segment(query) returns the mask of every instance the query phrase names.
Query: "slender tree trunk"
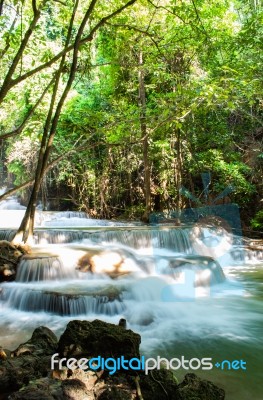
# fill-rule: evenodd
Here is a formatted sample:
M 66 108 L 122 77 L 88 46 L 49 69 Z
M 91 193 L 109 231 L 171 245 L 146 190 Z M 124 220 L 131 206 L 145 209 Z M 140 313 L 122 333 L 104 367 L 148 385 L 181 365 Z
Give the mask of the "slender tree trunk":
M 61 110 L 67 95 L 74 79 L 77 65 L 78 46 L 74 46 L 73 60 L 69 77 L 67 84 L 56 107 L 56 110 L 52 122 L 51 121 L 61 76 L 65 60 L 65 56 L 62 57 L 59 68 L 56 74 L 55 82 L 53 88 L 52 98 L 50 103 L 49 110 L 44 127 L 37 165 L 34 183 L 28 205 L 24 217 L 16 234 L 13 240 L 14 243 L 27 242 L 33 242 L 33 235 L 35 212 L 37 204 L 37 199 L 40 189 L 42 180 L 44 176 L 50 152 L 57 126 Z M 71 37 L 74 20 L 78 5 L 78 0 L 74 7 L 69 27 L 65 46 L 68 46 Z M 79 31 L 84 28 L 82 23 L 76 37 L 75 44 L 80 40 Z
M 143 65 L 143 53 L 141 50 L 139 53 L 139 70 L 138 74 L 139 86 L 139 96 L 140 118 L 140 124 L 142 141 L 143 151 L 144 175 L 144 186 L 145 206 L 145 210 L 141 219 L 145 222 L 149 222 L 149 215 L 151 211 L 151 204 L 150 171 L 150 165 L 148 153 L 149 153 L 149 145 L 147 132 L 146 117 L 146 101 L 145 78 L 145 73 Z
M 80 0 L 76 0 L 74 6 L 68 30 L 67 38 L 65 44 L 64 51 L 58 70 L 53 90 L 53 94 L 48 116 L 46 120 L 39 156 L 35 177 L 34 185 L 32 191 L 28 206 L 24 217 L 13 241 L 14 243 L 21 242 L 28 242 L 33 241 L 34 218 L 35 214 L 37 199 L 41 184 L 43 178 L 47 167 L 48 160 L 55 135 L 61 111 L 75 78 L 78 62 L 78 57 L 79 49 L 82 43 L 82 36 L 86 25 L 93 11 L 98 0 L 91 0 L 88 9 L 85 14 L 74 39 L 72 61 L 68 79 L 65 87 L 56 107 L 52 120 L 51 119 L 59 84 L 67 53 L 65 49 L 68 49 L 71 38 L 75 16 L 78 6 Z M 130 0 L 124 5 L 106 17 L 102 18 L 96 26 L 92 30 L 89 36 L 91 41 L 94 34 L 99 27 L 105 24 L 108 20 L 121 12 L 126 8 L 133 4 L 137 0 Z M 38 11 L 35 6 L 34 8 L 34 16 Z M 33 5 L 36 5 L 35 0 L 32 0 Z M 11 82 L 12 73 L 9 77 Z
M 181 192 L 180 191 L 182 184 L 182 161 L 181 142 L 181 133 L 179 129 L 177 131 L 177 139 L 176 143 L 177 149 L 177 175 L 176 179 L 177 191 L 177 211 L 179 212 L 182 206 Z

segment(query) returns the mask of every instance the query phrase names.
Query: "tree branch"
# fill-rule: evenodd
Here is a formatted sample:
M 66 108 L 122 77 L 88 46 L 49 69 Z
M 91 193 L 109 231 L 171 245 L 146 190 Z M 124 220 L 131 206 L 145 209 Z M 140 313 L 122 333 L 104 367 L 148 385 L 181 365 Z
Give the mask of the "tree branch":
M 40 65 L 34 69 L 29 71 L 22 75 L 10 81 L 9 89 L 20 83 L 31 76 L 51 66 L 63 56 L 65 55 L 74 49 L 74 44 L 72 44 L 68 46 L 47 62 Z M 95 26 L 88 35 L 80 40 L 80 45 L 82 45 L 92 40 L 95 33 L 100 27 L 104 25 L 107 21 L 120 13 L 125 9 L 135 3 L 138 0 L 130 0 L 130 1 L 111 14 L 106 17 L 102 18 Z M 0 100 L 1 102 L 1 97 Z
M 6 39 L 6 44 L 3 50 L 0 51 L 0 58 L 2 58 L 5 54 L 6 53 L 10 46 L 10 35 L 12 32 L 16 22 L 18 14 L 18 11 L 17 11 L 13 21 L 10 27 L 8 35 Z M 1 16 L 1 12 L 0 14 Z
M 43 99 L 45 95 L 54 82 L 55 77 L 52 78 L 52 79 L 44 90 L 40 97 L 32 108 L 28 113 L 21 124 L 18 127 L 11 131 L 4 134 L 0 135 L 0 141 L 5 139 L 9 137 L 15 136 L 20 134 L 24 128 L 27 122 L 34 113 L 37 108 Z
M 78 146 L 71 149 L 69 151 L 62 154 L 51 161 L 47 166 L 44 173 L 45 175 L 60 161 L 67 157 L 71 154 L 77 152 L 81 151 L 80 150 L 93 148 L 97 146 L 102 144 L 102 142 L 100 142 L 87 146 L 87 142 L 83 143 Z M 28 187 L 33 185 L 35 181 L 35 179 L 31 179 L 9 190 L 0 196 L 0 201 L 2 201 L 14 194 L 20 190 L 22 190 Z
M 37 14 L 37 10 L 38 12 L 36 4 L 36 0 L 32 0 L 32 6 L 33 12 L 36 17 Z
M 3 100 L 12 86 L 12 77 L 15 71 L 17 66 L 21 59 L 24 51 L 32 34 L 41 15 L 40 10 L 36 10 L 36 13 L 34 13 L 34 16 L 26 32 L 18 50 L 8 71 L 6 75 L 2 86 L 0 90 L 0 105 Z
M 4 0 L 1 0 L 0 3 L 0 17 L 2 14 L 3 10 Z
M 67 6 L 66 2 L 64 2 L 60 0 L 53 0 L 56 2 L 61 4 L 65 6 Z

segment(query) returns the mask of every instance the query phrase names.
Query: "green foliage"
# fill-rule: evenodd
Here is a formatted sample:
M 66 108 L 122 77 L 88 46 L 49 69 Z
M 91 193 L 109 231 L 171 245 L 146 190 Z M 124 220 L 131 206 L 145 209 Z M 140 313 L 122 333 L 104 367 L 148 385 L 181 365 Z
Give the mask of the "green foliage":
M 138 101 L 139 85 L 138 74 L 143 72 L 146 95 L 145 118 L 147 137 L 147 157 L 150 165 L 152 206 L 166 209 L 185 206 L 179 194 L 180 185 L 194 186 L 201 172 L 212 171 L 212 192 L 216 195 L 228 185 L 236 187 L 230 199 L 243 206 L 251 200 L 253 194 L 262 190 L 259 182 L 262 174 L 262 55 L 263 11 L 258 2 L 231 1 L 203 0 L 192 2 L 166 1 L 156 9 L 149 1 L 139 0 L 129 10 L 117 16 L 98 30 L 92 40 L 82 45 L 79 55 L 76 77 L 60 117 L 51 155 L 51 159 L 65 155 L 50 173 L 48 181 L 51 189 L 56 185 L 67 186 L 68 194 L 77 207 L 94 211 L 94 215 L 111 216 L 126 209 L 129 216 L 136 216 L 143 212 L 145 192 L 143 140 L 141 136 L 141 121 L 142 109 Z M 63 48 L 72 9 L 73 2 L 47 2 L 14 77 L 18 76 L 49 60 Z M 51 98 L 50 91 L 27 122 L 20 137 L 9 138 L 6 154 L 6 163 L 17 184 L 33 176 L 37 153 Z M 23 82 L 8 93 L 0 117 L 1 134 L 9 131 L 18 126 L 32 108 L 58 66 L 58 62 Z M 34 16 L 29 2 L 6 2 L 14 7 L 12 12 L 5 11 L 0 20 L 1 33 L 0 48 L 3 53 L 0 63 L 0 77 L 5 75 L 21 42 L 21 36 Z M 124 2 L 117 0 L 97 3 L 84 34 L 87 35 L 100 19 Z M 66 59 L 58 94 L 62 93 L 71 66 L 71 53 Z M 87 6 L 86 1 L 81 0 L 73 29 L 73 38 Z M 143 64 L 139 65 L 139 54 L 143 54 Z M 197 185 L 196 194 L 200 195 L 202 188 Z M 23 152 L 19 143 L 23 143 Z
M 263 210 L 259 210 L 251 221 L 251 225 L 253 229 L 262 230 L 263 228 Z

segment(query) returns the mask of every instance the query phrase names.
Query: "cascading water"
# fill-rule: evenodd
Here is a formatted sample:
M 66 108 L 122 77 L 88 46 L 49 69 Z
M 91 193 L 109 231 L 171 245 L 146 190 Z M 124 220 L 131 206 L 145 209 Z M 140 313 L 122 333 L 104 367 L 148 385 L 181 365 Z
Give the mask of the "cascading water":
M 220 247 L 220 256 L 216 260 L 214 247 L 209 254 L 209 239 L 206 231 L 202 232 L 207 251 L 199 252 L 200 247 L 191 227 L 181 227 L 163 226 L 150 228 L 143 225 L 91 220 L 82 214 L 46 212 L 40 211 L 39 216 L 40 227 L 35 230 L 35 243 L 32 254 L 21 259 L 15 282 L 8 282 L 0 284 L 0 305 L 1 315 L 0 326 L 1 346 L 12 349 L 29 338 L 34 328 L 40 325 L 46 325 L 60 335 L 70 319 L 93 319 L 98 318 L 117 324 L 120 318 L 125 318 L 129 327 L 142 335 L 141 352 L 148 357 L 160 356 L 170 358 L 183 356 L 191 358 L 211 357 L 215 360 L 233 359 L 245 359 L 248 367 L 246 371 L 225 370 L 193 371 L 200 376 L 213 381 L 226 390 L 228 400 L 247 400 L 248 396 L 256 400 L 261 399 L 261 358 L 262 344 L 260 339 L 262 332 L 262 266 L 251 253 L 246 251 L 238 238 L 234 239 L 229 247 L 227 233 L 221 237 L 213 236 L 213 243 L 219 243 L 226 248 L 227 258 L 223 258 Z M 18 223 L 14 224 L 16 216 L 9 219 L 9 225 L 1 219 L 6 212 L 15 214 L 17 210 L 0 210 L 0 221 L 5 230 L 0 231 L 0 238 L 10 240 Z M 179 378 L 188 371 L 180 370 L 176 374 Z

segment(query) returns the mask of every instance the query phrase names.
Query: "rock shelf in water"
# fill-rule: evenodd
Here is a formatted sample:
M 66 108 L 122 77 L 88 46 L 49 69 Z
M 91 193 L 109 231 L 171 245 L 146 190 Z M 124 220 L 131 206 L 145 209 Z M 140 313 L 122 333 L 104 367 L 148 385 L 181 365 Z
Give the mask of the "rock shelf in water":
M 86 315 L 94 313 L 99 314 L 113 315 L 122 314 L 125 309 L 125 305 L 122 301 L 121 296 L 121 292 L 116 288 L 111 287 L 92 291 L 80 294 L 72 293 L 60 293 L 59 291 L 42 289 L 38 290 L 34 288 L 26 289 L 25 291 L 25 284 L 21 286 L 15 287 L 5 286 L 0 293 L 0 299 L 6 302 L 8 305 L 21 311 L 29 311 L 36 312 L 43 311 L 63 316 L 69 316 Z
M 145 375 L 143 371 L 125 371 L 121 370 L 111 376 L 107 370 L 94 371 L 78 369 L 72 370 L 65 367 L 51 370 L 51 355 L 58 352 L 62 356 L 79 358 L 83 357 L 88 358 L 101 356 L 108 357 L 124 356 L 128 360 L 134 357 L 140 357 L 139 347 L 141 339 L 140 335 L 121 326 L 107 323 L 99 320 L 89 321 L 71 321 L 67 326 L 59 341 L 51 330 L 45 327 L 40 327 L 35 330 L 30 340 L 20 346 L 13 352 L 3 349 L 0 353 L 0 383 L 2 400 L 96 400 L 134 400 L 140 398 L 148 400 L 224 400 L 225 396 L 224 390 L 217 387 L 211 382 L 202 380 L 192 373 L 187 374 L 182 382 L 178 384 L 176 379 L 171 371 L 164 369 L 151 371 L 150 375 Z

